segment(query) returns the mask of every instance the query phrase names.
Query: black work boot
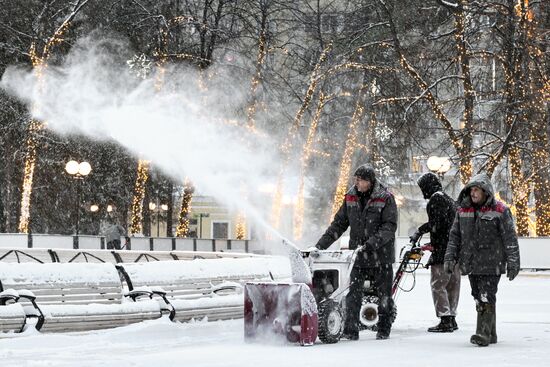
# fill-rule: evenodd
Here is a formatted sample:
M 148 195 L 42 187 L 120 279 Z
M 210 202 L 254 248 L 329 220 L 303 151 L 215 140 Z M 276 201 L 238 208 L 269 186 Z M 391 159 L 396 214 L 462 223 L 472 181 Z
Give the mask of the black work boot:
M 449 316 L 451 317 L 451 321 L 453 329 L 453 331 L 456 330 L 458 330 L 458 326 L 456 320 L 456 316 Z
M 490 339 L 490 344 L 496 344 L 497 342 L 496 323 L 496 305 L 493 305 L 492 324 Z
M 376 335 L 376 339 L 379 340 L 384 340 L 389 338 L 391 330 L 391 322 L 389 318 L 384 315 L 379 315 L 379 320 L 377 324 L 377 328 L 378 330 Z
M 494 311 L 494 305 L 487 303 L 480 303 L 476 306 L 477 314 L 477 321 L 476 334 L 472 335 L 470 339 L 470 342 L 479 346 L 488 346 L 490 342 L 491 338 L 492 323 Z
M 440 323 L 437 325 L 433 327 L 428 328 L 427 332 L 452 332 L 456 329 L 453 328 L 452 320 L 452 316 L 441 316 Z
M 350 340 L 355 341 L 359 339 L 359 333 L 358 326 L 352 327 L 354 326 L 345 325 L 341 338 L 344 338 Z
M 357 331 L 347 331 L 345 329 L 341 337 L 342 338 L 347 339 L 353 341 L 359 340 L 359 332 Z

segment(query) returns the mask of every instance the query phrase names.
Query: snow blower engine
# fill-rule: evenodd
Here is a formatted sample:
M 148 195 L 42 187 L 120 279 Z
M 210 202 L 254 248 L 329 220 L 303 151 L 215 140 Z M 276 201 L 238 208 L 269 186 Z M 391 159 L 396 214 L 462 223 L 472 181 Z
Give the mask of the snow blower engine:
M 342 335 L 346 317 L 345 298 L 349 291 L 351 271 L 359 250 L 319 251 L 318 257 L 310 257 L 308 252 L 302 252 L 290 244 L 290 256 L 293 280 L 289 283 L 246 283 L 244 294 L 244 319 L 245 337 L 247 341 L 280 336 L 291 342 L 298 342 L 302 345 L 312 345 L 318 336 L 322 343 L 337 343 Z M 415 283 L 407 290 L 401 288 L 400 283 L 405 275 L 412 273 L 420 266 L 424 251 L 432 249 L 427 245 L 421 246 L 417 243 L 410 243 L 401 250 L 399 263 L 392 286 L 392 295 L 395 301 L 400 290 L 411 291 Z M 360 311 L 360 330 L 375 330 L 378 319 L 378 295 L 372 279 L 366 279 L 363 291 L 363 299 Z M 393 322 L 397 314 L 395 303 L 391 318 Z

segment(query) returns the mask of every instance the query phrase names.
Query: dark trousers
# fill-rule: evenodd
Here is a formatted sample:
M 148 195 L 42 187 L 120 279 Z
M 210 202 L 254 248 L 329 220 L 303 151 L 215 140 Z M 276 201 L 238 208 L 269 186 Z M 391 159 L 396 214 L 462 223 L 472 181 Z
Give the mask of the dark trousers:
M 477 304 L 484 303 L 488 303 L 494 305 L 496 304 L 496 295 L 498 288 L 498 284 L 500 280 L 501 274 L 497 275 L 470 275 L 468 276 L 470 283 L 473 297 Z
M 107 249 L 113 249 L 120 250 L 121 248 L 121 241 L 116 239 L 108 242 L 107 243 Z
M 354 266 L 350 276 L 350 289 L 346 299 L 347 316 L 346 323 L 346 332 L 350 332 L 358 330 L 359 324 L 360 310 L 362 303 L 362 298 L 365 279 L 373 279 L 374 285 L 378 292 L 379 301 L 378 310 L 379 317 L 378 326 L 379 329 L 385 329 L 389 330 L 391 327 L 390 315 L 393 307 L 393 300 L 391 295 L 391 291 L 393 279 L 393 269 L 390 263 L 387 265 L 381 265 L 375 268 L 373 267 L 366 268 Z

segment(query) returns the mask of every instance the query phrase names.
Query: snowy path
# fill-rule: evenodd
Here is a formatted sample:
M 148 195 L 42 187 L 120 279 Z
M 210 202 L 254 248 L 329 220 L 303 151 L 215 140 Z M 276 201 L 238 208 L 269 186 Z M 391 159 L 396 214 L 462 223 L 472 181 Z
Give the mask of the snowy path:
M 248 344 L 243 341 L 242 320 L 207 323 L 201 322 L 182 324 L 174 324 L 166 320 L 147 322 L 118 329 L 84 333 L 58 334 L 29 333 L 20 337 L 0 337 L 0 363 L 4 366 L 209 366 L 308 367 L 365 365 L 441 367 L 456 366 L 524 366 L 535 367 L 548 365 L 550 358 L 550 274 L 523 273 L 512 283 L 503 277 L 497 297 L 497 329 L 500 343 L 486 348 L 479 348 L 468 343 L 475 326 L 475 311 L 467 279 L 463 277 L 462 290 L 458 321 L 460 330 L 450 334 L 429 334 L 424 329 L 436 323 L 428 285 L 429 277 L 424 270 L 417 278 L 416 288 L 411 293 L 402 293 L 398 301 L 398 316 L 388 341 L 376 341 L 372 332 L 363 331 L 358 342 L 343 341 L 334 345 L 317 344 L 312 347 L 277 344 Z

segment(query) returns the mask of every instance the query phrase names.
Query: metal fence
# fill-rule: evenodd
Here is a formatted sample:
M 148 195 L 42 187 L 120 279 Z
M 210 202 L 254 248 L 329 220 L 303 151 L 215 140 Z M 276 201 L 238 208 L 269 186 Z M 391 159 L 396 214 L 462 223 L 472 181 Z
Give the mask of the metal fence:
M 125 246 L 127 250 L 150 251 L 207 251 L 240 252 L 260 254 L 284 254 L 283 246 L 278 246 L 272 242 L 268 243 L 257 240 L 202 239 L 181 238 L 130 237 L 129 245 Z M 0 233 L 0 248 L 40 248 L 49 249 L 53 248 L 60 249 L 106 249 L 105 237 L 95 236 L 75 236 L 44 234 L 6 234 Z M 528 237 L 519 238 L 521 262 L 522 269 L 550 269 L 550 237 L 526 238 Z M 408 237 L 398 237 L 396 241 L 396 257 L 398 257 L 401 249 L 408 241 Z M 333 249 L 337 248 L 339 244 L 334 244 Z

